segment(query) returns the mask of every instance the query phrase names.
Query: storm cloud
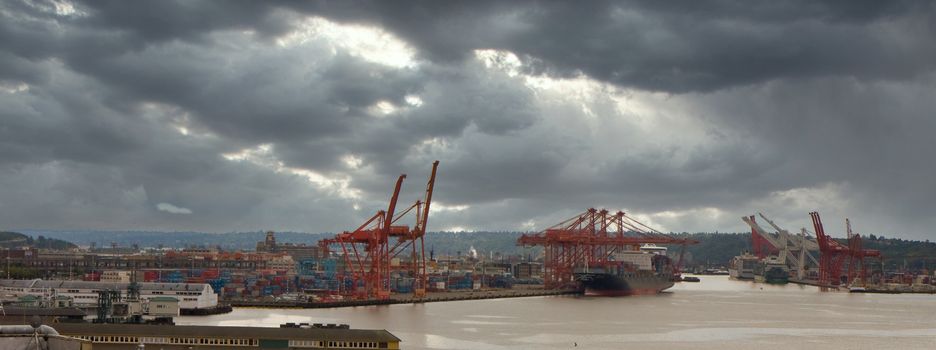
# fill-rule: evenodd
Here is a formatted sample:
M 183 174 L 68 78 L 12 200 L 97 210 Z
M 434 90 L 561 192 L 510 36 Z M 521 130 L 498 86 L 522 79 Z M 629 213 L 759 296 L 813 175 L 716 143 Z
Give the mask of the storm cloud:
M 0 3 L 0 227 L 9 228 L 137 229 L 222 231 L 273 230 L 328 232 L 350 229 L 385 205 L 397 175 L 408 173 L 403 202 L 419 198 L 432 160 L 441 160 L 430 230 L 539 230 L 591 206 L 625 210 L 666 231 L 745 231 L 740 216 L 762 211 L 791 230 L 807 225 L 809 211 L 820 210 L 832 234 L 841 235 L 843 218 L 850 217 L 859 232 L 922 239 L 933 238 L 935 201 L 936 99 L 936 5 L 924 1 L 780 2 L 721 1 L 698 2 L 406 1 L 225 2 L 191 1 L 11 1 Z

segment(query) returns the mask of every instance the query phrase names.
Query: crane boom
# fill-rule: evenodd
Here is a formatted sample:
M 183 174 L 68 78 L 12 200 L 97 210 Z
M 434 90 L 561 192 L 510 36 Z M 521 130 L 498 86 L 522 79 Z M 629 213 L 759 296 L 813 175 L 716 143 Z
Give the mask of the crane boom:
M 433 192 L 436 175 L 439 162 L 437 159 L 433 164 L 430 176 L 428 181 L 425 196 L 425 201 L 423 209 L 423 212 L 420 216 L 420 222 L 417 228 L 417 234 L 421 235 L 425 234 L 430 210 L 430 206 Z

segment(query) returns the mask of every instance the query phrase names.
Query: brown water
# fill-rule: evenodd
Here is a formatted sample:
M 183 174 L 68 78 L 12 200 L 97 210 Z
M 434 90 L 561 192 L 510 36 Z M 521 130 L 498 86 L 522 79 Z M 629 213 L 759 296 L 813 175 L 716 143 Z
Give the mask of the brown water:
M 839 292 L 820 292 L 817 287 L 794 285 L 776 286 L 731 280 L 724 276 L 700 276 L 702 283 L 682 283 L 658 296 L 608 298 L 604 297 L 540 297 L 327 309 L 236 309 L 230 314 L 202 317 L 181 317 L 176 323 L 239 326 L 275 326 L 288 322 L 349 323 L 354 328 L 386 329 L 402 339 L 404 349 L 740 349 L 752 350 L 779 349 L 936 349 L 936 295 L 916 295 L 854 294 Z

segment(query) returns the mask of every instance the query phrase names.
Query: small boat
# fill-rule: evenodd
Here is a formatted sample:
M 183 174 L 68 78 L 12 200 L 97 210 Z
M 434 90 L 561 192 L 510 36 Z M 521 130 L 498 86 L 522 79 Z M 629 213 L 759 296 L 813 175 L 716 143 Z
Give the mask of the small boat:
M 681 280 L 683 282 L 700 282 L 700 279 L 697 277 L 689 276 L 687 277 L 682 277 Z

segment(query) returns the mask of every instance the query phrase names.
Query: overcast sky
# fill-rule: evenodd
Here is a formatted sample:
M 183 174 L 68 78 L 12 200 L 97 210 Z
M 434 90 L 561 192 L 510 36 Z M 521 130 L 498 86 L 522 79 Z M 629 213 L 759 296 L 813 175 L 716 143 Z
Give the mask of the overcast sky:
M 762 211 L 792 231 L 808 224 L 810 210 L 822 213 L 828 233 L 844 238 L 844 217 L 850 217 L 857 232 L 918 239 L 936 239 L 936 5 L 928 1 L 715 1 L 711 2 L 395 1 L 280 2 L 274 1 L 0 1 L 0 228 L 193 230 L 213 232 L 268 230 L 329 232 L 353 229 L 386 204 L 398 174 L 408 174 L 400 206 L 420 198 L 433 160 L 440 162 L 429 230 L 540 230 L 592 206 L 624 211 L 664 231 L 746 231 L 740 216 Z

